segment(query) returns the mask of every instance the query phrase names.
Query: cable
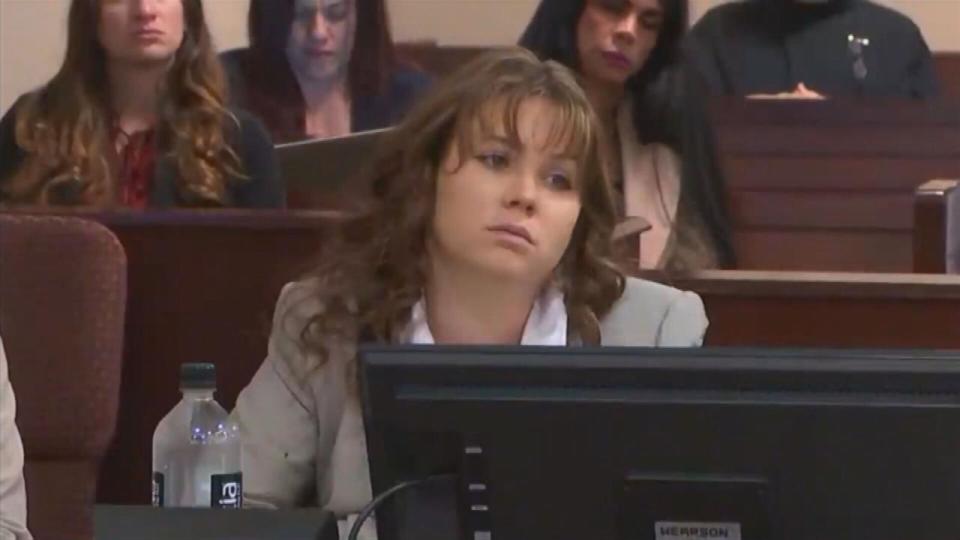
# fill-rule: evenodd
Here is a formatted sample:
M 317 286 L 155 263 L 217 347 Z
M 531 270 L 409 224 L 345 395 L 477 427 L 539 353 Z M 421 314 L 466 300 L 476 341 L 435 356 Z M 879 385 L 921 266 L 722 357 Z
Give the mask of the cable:
M 366 520 L 370 517 L 379 505 L 394 494 L 409 488 L 415 487 L 438 480 L 454 479 L 458 476 L 449 474 L 443 475 L 436 475 L 421 479 L 403 482 L 394 486 L 383 492 L 376 497 L 362 509 L 350 530 L 346 540 L 357 540 L 362 526 Z

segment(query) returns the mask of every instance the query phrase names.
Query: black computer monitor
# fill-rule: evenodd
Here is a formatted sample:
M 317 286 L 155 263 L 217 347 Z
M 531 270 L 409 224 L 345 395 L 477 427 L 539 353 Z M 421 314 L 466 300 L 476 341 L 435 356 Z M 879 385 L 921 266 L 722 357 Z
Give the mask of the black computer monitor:
M 955 540 L 960 538 L 960 353 L 590 348 L 511 347 L 513 348 L 364 347 L 360 354 L 367 437 L 374 494 L 401 482 L 436 475 L 457 475 L 442 498 L 433 493 L 434 510 L 450 520 L 410 515 L 424 510 L 412 491 L 376 511 L 380 540 L 394 540 L 413 523 L 439 524 L 419 531 L 434 531 L 446 520 L 454 526 L 435 537 L 504 540 L 683 540 L 709 538 L 752 540 Z

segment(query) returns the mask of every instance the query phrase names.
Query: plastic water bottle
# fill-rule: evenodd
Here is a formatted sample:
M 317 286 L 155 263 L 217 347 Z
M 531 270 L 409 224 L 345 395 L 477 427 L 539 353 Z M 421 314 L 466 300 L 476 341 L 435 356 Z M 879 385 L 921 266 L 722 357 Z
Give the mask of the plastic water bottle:
M 153 437 L 153 468 L 152 497 L 154 507 L 195 507 L 238 508 L 242 507 L 242 475 L 241 471 L 239 429 L 222 406 L 215 401 L 216 373 L 214 364 L 182 364 L 180 374 L 181 401 L 158 424 Z

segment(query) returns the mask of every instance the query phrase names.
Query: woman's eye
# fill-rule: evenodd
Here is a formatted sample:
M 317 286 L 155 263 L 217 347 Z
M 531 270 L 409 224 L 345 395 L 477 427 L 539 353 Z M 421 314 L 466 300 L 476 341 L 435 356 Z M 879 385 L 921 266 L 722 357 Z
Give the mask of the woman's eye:
M 326 6 L 323 11 L 323 13 L 327 20 L 331 22 L 339 22 L 346 18 L 348 11 L 348 7 L 346 2 L 337 2 Z
M 547 178 L 547 183 L 550 188 L 557 190 L 570 190 L 573 186 L 572 182 L 566 173 L 552 173 Z
M 316 7 L 310 6 L 301 6 L 296 9 L 295 13 L 295 17 L 298 21 L 303 22 L 309 22 L 315 19 L 319 11 Z
M 488 153 L 484 153 L 477 156 L 477 159 L 483 163 L 484 165 L 493 170 L 501 170 L 509 166 L 509 159 L 504 154 L 493 152 Z
M 316 18 L 318 14 L 322 15 L 325 20 L 330 23 L 336 23 L 345 19 L 349 12 L 349 7 L 346 1 L 339 1 L 318 6 L 314 3 L 298 6 L 295 11 L 295 18 L 303 22 L 311 22 Z
M 662 14 L 656 13 L 651 14 L 645 14 L 640 17 L 640 22 L 643 27 L 648 30 L 655 31 L 659 30 L 663 24 L 663 18 Z
M 627 3 L 623 0 L 598 0 L 597 4 L 598 4 L 600 8 L 611 13 L 618 14 L 624 11 Z

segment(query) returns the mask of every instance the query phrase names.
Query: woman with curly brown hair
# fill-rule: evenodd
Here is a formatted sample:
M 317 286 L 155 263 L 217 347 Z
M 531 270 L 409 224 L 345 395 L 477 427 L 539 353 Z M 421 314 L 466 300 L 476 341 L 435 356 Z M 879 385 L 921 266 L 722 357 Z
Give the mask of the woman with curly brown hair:
M 246 503 L 276 507 L 316 504 L 343 516 L 357 512 L 371 497 L 356 379 L 355 352 L 358 342 L 468 344 L 698 346 L 708 325 L 699 297 L 654 283 L 625 278 L 611 258 L 611 237 L 617 217 L 612 192 L 601 165 L 600 127 L 587 98 L 568 69 L 520 49 L 506 49 L 481 56 L 430 92 L 388 139 L 373 174 L 369 205 L 344 225 L 337 241 L 328 245 L 315 274 L 284 289 L 277 305 L 267 359 L 238 399 L 235 413 L 242 435 Z
M 271 140 L 261 125 L 248 114 L 226 108 L 225 81 L 204 18 L 202 0 L 73 0 L 70 9 L 65 60 L 55 78 L 38 90 L 21 97 L 0 122 L 0 205 L 77 205 L 103 207 L 240 206 L 249 207 L 283 207 L 286 198 L 274 162 Z

